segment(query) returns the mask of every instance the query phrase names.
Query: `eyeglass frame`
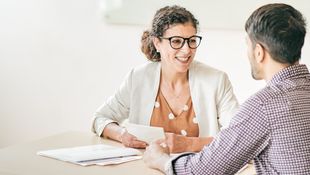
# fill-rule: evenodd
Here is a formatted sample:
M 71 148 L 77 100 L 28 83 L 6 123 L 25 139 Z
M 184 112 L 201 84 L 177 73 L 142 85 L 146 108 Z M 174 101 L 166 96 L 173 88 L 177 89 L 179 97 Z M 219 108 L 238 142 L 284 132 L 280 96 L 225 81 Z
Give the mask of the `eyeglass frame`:
M 169 43 L 171 47 L 172 48 L 178 50 L 176 49 L 180 49 L 184 46 L 186 39 L 187 41 L 188 47 L 192 49 L 197 49 L 199 46 L 201 42 L 202 38 L 202 36 L 194 35 L 193 36 L 186 38 L 179 36 L 163 37 L 158 37 L 161 39 L 165 39 L 169 40 Z M 183 40 L 183 42 L 179 48 L 176 48 L 172 46 L 171 41 L 172 38 L 182 38 Z M 198 47 L 192 48 L 189 43 L 190 42 L 190 38 L 191 38 L 193 37 L 197 37 L 201 40 L 199 40 L 199 44 L 196 46 Z

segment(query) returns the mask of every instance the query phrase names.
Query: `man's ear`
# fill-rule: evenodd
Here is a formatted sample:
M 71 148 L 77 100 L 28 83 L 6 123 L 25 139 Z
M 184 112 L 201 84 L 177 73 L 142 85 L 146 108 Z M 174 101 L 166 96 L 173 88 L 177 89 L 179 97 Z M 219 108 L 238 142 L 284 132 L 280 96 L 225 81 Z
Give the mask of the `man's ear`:
M 256 62 L 259 63 L 263 62 L 265 57 L 265 50 L 263 46 L 262 45 L 257 43 L 255 47 L 254 53 Z

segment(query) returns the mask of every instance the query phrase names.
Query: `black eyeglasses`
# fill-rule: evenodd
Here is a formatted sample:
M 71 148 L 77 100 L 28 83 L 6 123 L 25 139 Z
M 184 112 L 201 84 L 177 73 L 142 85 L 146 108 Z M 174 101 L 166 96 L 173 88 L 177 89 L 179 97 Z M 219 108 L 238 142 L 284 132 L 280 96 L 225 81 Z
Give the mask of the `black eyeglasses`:
M 184 38 L 180 36 L 174 36 L 166 38 L 164 37 L 160 37 L 161 39 L 165 39 L 169 40 L 170 44 L 170 46 L 174 49 L 179 49 L 183 47 L 185 43 L 186 40 L 187 42 L 187 43 L 189 47 L 189 48 L 194 49 L 195 49 L 200 45 L 202 38 L 203 37 L 195 35 L 193 36 L 192 36 L 188 38 Z

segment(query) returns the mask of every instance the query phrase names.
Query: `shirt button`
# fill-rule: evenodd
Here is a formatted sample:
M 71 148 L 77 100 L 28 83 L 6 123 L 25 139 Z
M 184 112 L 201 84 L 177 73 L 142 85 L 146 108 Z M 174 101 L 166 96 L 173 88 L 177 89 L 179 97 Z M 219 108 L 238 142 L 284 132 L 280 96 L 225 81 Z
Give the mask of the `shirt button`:
M 186 134 L 188 133 L 184 130 L 181 130 L 181 134 L 184 136 L 188 135 Z
M 184 111 L 188 111 L 189 108 L 188 105 L 184 105 L 183 110 Z
M 195 116 L 193 119 L 193 123 L 197 124 L 198 122 L 197 118 Z
M 172 120 L 176 117 L 171 113 L 168 115 L 168 117 L 171 121 Z
M 160 107 L 160 103 L 157 101 L 156 101 L 154 106 L 156 107 L 154 108 L 159 108 Z

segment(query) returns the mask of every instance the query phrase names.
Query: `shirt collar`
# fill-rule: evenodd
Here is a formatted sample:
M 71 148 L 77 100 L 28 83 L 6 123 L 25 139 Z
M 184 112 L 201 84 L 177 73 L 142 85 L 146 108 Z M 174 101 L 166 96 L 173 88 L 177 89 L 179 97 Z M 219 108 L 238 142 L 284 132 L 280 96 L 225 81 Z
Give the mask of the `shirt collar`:
M 297 65 L 292 65 L 283 69 L 273 76 L 271 80 L 267 83 L 267 86 L 270 86 L 274 84 L 277 84 L 286 80 L 294 77 L 295 78 L 299 78 L 307 76 L 309 76 L 309 71 L 306 65 L 302 64 L 295 64 Z

